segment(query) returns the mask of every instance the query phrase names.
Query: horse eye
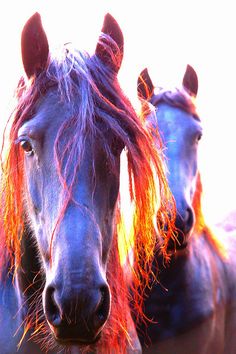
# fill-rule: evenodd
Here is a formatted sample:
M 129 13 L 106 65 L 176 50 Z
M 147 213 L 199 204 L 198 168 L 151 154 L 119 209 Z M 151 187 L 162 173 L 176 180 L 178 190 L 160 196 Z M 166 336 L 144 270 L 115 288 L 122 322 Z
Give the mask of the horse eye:
M 198 134 L 197 137 L 197 141 L 198 143 L 201 139 L 202 137 L 202 134 Z
M 31 156 L 32 154 L 33 156 L 34 151 L 32 146 L 30 142 L 27 140 L 22 140 L 20 143 L 20 144 L 22 148 L 26 154 Z

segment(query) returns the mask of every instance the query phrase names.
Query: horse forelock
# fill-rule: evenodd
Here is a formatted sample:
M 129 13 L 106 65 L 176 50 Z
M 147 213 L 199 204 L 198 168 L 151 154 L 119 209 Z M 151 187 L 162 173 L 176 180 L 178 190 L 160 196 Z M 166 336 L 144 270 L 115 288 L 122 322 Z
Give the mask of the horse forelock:
M 65 124 L 73 124 L 76 128 L 70 142 L 73 151 L 77 150 L 78 155 L 83 154 L 83 143 L 85 139 L 85 134 L 92 134 L 100 138 L 104 144 L 104 150 L 113 167 L 114 152 L 104 136 L 104 126 L 120 141 L 121 145 L 127 147 L 129 171 L 131 184 L 130 189 L 135 208 L 133 225 L 134 235 L 134 250 L 136 261 L 134 267 L 135 276 L 134 287 L 135 291 L 134 308 L 141 312 L 141 305 L 144 288 L 148 284 L 154 252 L 158 235 L 162 243 L 162 250 L 164 254 L 174 226 L 174 203 L 168 187 L 162 167 L 161 158 L 150 142 L 152 138 L 150 133 L 143 127 L 130 102 L 124 95 L 112 70 L 104 64 L 96 55 L 90 56 L 86 53 L 71 50 L 65 48 L 62 56 L 52 57 L 46 71 L 26 82 L 22 78 L 18 84 L 17 94 L 18 102 L 10 121 L 9 148 L 6 158 L 2 156 L 3 170 L 0 187 L 5 189 L 2 196 L 3 206 L 2 212 L 4 223 L 1 236 L 2 243 L 1 248 L 6 248 L 16 268 L 20 265 L 21 255 L 21 239 L 23 235 L 24 221 L 24 209 L 22 192 L 24 188 L 24 176 L 23 153 L 16 142 L 18 131 L 22 124 L 33 117 L 37 108 L 38 101 L 50 90 L 56 88 L 61 100 L 70 103 L 75 97 L 80 99 L 73 106 L 71 118 Z M 115 328 L 113 331 L 127 333 L 127 322 L 125 311 L 116 311 L 114 303 L 113 308 Z M 108 272 L 112 273 L 111 267 L 121 267 L 118 255 L 117 241 L 115 236 L 115 247 L 112 247 L 112 252 L 116 254 L 109 262 Z M 156 177 L 159 178 L 160 201 L 159 214 L 162 222 L 155 226 L 154 217 L 156 213 L 157 197 Z M 123 282 L 123 272 L 119 271 L 120 276 L 112 277 L 110 284 L 114 294 Z M 119 293 L 112 297 L 114 301 L 120 302 Z M 168 224 L 168 235 L 160 226 Z M 128 290 L 124 287 L 124 299 L 128 299 Z M 55 143 L 59 144 L 61 130 L 60 129 Z M 116 345 L 123 353 L 123 349 L 117 341 Z M 111 340 L 111 336 L 109 335 L 102 342 Z M 58 170 L 61 169 L 58 156 Z M 129 304 L 123 302 L 126 309 Z M 54 150 L 59 151 L 57 145 Z M 79 166 L 75 166 L 75 172 Z M 169 212 L 173 210 L 173 215 Z
M 165 103 L 171 106 L 182 109 L 183 110 L 192 115 L 195 119 L 200 120 L 197 110 L 195 102 L 195 97 L 192 96 L 188 94 L 187 90 L 182 89 L 174 88 L 176 89 L 169 90 L 159 89 L 155 95 L 154 94 L 150 100 L 150 101 L 153 105 L 158 107 L 158 104 L 163 103 Z

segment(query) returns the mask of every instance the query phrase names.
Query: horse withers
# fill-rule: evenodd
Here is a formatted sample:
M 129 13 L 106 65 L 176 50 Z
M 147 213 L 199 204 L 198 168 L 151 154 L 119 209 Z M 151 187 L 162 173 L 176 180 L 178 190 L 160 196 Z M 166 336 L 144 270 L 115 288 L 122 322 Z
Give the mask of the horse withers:
M 36 13 L 27 22 L 22 32 L 21 44 L 23 65 L 25 73 L 18 83 L 16 108 L 9 120 L 2 159 L 0 244 L 1 248 L 1 296 L 0 321 L 1 327 L 12 322 L 7 331 L 0 334 L 1 354 L 26 353 L 84 352 L 111 353 L 141 352 L 130 313 L 128 290 L 118 251 L 118 225 L 120 220 L 119 197 L 120 153 L 126 146 L 131 184 L 130 189 L 135 208 L 133 223 L 135 252 L 142 255 L 142 260 L 135 262 L 133 271 L 136 275 L 134 287 L 141 290 L 145 285 L 143 281 L 150 271 L 150 260 L 155 247 L 154 232 L 156 225 L 152 222 L 159 194 L 155 184 L 156 173 L 160 181 L 160 208 L 165 219 L 169 193 L 162 168 L 161 159 L 150 142 L 151 136 L 141 123 L 132 106 L 119 87 L 117 76 L 123 57 L 123 36 L 119 26 L 110 14 L 106 14 L 95 52 L 92 56 L 66 45 L 58 55 L 50 52 L 47 37 L 42 26 L 40 15 Z M 140 309 L 141 296 L 133 301 L 134 308 Z
M 169 263 L 165 263 L 158 253 L 153 268 L 157 281 L 148 293 L 145 302 L 145 313 L 149 320 L 145 325 L 139 326 L 138 331 L 144 353 L 167 354 L 231 354 L 236 353 L 236 340 L 233 334 L 236 329 L 236 263 L 235 258 L 236 240 L 231 234 L 224 234 L 220 229 L 216 234 L 209 228 L 205 221 L 201 206 L 202 187 L 198 162 L 198 148 L 202 133 L 202 124 L 196 108 L 196 98 L 198 90 L 198 76 L 192 67 L 188 65 L 183 78 L 182 88 L 173 90 L 155 89 L 147 69 L 143 70 L 138 80 L 138 93 L 141 100 L 144 113 L 146 112 L 146 122 L 154 137 L 157 132 L 161 135 L 163 147 L 157 138 L 157 149 L 162 149 L 165 156 L 166 174 L 170 188 L 176 201 L 176 234 L 175 241 L 169 241 Z

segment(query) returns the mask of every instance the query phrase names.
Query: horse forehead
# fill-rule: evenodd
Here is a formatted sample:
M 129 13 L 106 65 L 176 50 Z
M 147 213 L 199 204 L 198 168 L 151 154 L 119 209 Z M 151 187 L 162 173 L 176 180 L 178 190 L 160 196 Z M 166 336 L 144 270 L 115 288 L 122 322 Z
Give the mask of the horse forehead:
M 63 122 L 70 118 L 73 113 L 72 110 L 73 104 L 63 100 L 60 97 L 56 92 L 50 92 L 38 100 L 39 101 L 35 104 L 34 115 L 21 126 L 18 132 L 18 136 L 24 134 L 28 135 L 32 137 L 37 137 L 44 133 L 51 128 L 57 130 L 56 128 L 59 128 Z
M 170 105 L 165 104 L 161 104 L 157 109 L 156 111 L 157 121 L 158 124 L 161 129 L 166 130 L 173 133 L 182 132 L 182 133 L 185 131 L 190 133 L 193 131 L 197 130 L 201 130 L 201 125 L 200 120 L 196 119 L 193 115 L 179 108 L 170 106 Z
M 78 99 L 76 96 L 72 98 L 70 102 L 62 97 L 58 91 L 59 90 L 55 90 L 48 93 L 37 103 L 36 108 L 36 118 L 39 123 L 42 121 L 48 121 L 48 124 L 62 123 L 62 122 L 71 117 L 75 105 Z

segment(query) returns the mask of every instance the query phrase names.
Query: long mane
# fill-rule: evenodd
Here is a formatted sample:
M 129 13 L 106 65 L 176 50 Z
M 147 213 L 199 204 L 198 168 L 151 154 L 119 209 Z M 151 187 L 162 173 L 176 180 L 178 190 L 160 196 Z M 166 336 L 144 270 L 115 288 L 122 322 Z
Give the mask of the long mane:
M 127 147 L 131 198 L 135 206 L 133 221 L 134 237 L 134 253 L 136 261 L 133 267 L 135 296 L 133 302 L 134 309 L 142 313 L 141 305 L 144 288 L 148 283 L 149 275 L 156 245 L 156 235 L 159 235 L 161 250 L 165 254 L 168 241 L 172 234 L 174 203 L 168 187 L 162 167 L 161 159 L 150 143 L 151 135 L 143 127 L 141 122 L 130 103 L 123 93 L 112 70 L 105 66 L 96 55 L 90 56 L 86 53 L 73 50 L 66 46 L 59 56 L 51 57 L 47 69 L 27 82 L 22 77 L 19 82 L 16 93 L 17 97 L 17 104 L 8 122 L 9 132 L 9 139 L 5 135 L 4 156 L 2 153 L 1 200 L 0 251 L 2 255 L 0 269 L 3 276 L 9 258 L 15 270 L 21 265 L 21 242 L 24 231 L 25 214 L 24 195 L 24 171 L 23 154 L 16 143 L 18 130 L 23 124 L 32 117 L 37 107 L 38 100 L 51 90 L 57 88 L 62 101 L 70 102 L 76 94 L 78 102 L 74 105 L 72 117 L 67 120 L 59 131 L 54 148 L 54 153 L 58 164 L 57 168 L 66 192 L 70 193 L 76 173 L 83 155 L 83 146 L 87 135 L 98 137 L 103 141 L 105 151 L 111 166 L 113 166 L 114 152 L 106 140 L 106 132 L 112 132 L 116 139 L 114 143 L 120 142 Z M 127 317 L 129 296 L 119 258 L 117 240 L 118 234 L 116 230 L 113 240 L 108 266 L 108 279 L 112 294 L 112 308 L 109 323 L 98 345 L 102 352 L 108 353 L 112 342 L 112 350 L 123 354 L 127 345 L 129 322 Z M 67 163 L 77 161 L 74 167 L 73 175 L 68 181 L 67 176 L 62 173 L 60 158 L 64 156 L 65 150 L 61 151 L 60 138 L 63 129 L 69 129 L 74 132 L 65 148 L 69 155 Z M 161 222 L 156 225 L 154 221 L 154 216 L 158 202 Z M 101 40 L 100 44 L 106 46 L 110 38 L 104 36 L 105 40 Z M 162 229 L 162 225 L 168 225 L 168 232 Z M 117 231 L 120 214 L 118 209 L 117 215 Z M 159 187 L 156 183 L 156 176 L 159 180 Z M 117 335 L 111 335 L 111 331 Z

